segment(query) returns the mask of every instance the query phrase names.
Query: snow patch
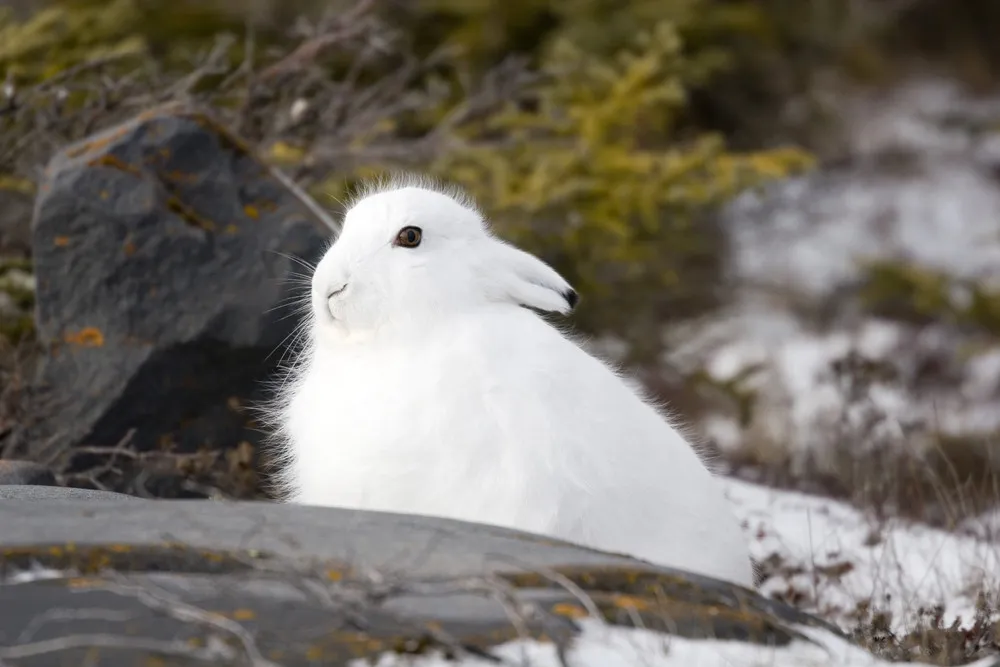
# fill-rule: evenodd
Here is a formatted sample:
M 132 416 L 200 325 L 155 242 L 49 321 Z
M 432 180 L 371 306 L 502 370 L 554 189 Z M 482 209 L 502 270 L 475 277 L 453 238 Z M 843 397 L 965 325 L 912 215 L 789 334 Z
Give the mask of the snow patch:
M 982 535 L 949 532 L 898 519 L 887 520 L 881 524 L 857 509 L 835 500 L 794 492 L 777 490 L 733 479 L 725 479 L 726 492 L 745 528 L 755 560 L 777 559 L 785 565 L 760 586 L 763 595 L 781 594 L 791 588 L 805 594 L 799 608 L 846 628 L 854 627 L 858 602 L 870 601 L 871 610 L 892 613 L 892 630 L 897 633 L 912 629 L 919 623 L 919 609 L 944 606 L 944 626 L 959 618 L 963 627 L 969 627 L 975 615 L 976 597 L 982 590 L 1000 591 L 1000 540 L 985 540 Z
M 521 667 L 736 667 L 873 667 L 880 666 L 913 667 L 918 663 L 891 663 L 877 659 L 867 652 L 832 634 L 813 628 L 798 628 L 809 641 L 795 641 L 786 646 L 766 646 L 733 641 L 697 640 L 668 636 L 647 630 L 609 626 L 586 618 L 579 622 L 582 631 L 572 644 L 563 663 L 553 644 L 530 640 L 517 640 L 497 646 L 492 652 L 500 659 L 500 663 L 472 657 L 454 661 L 447 660 L 439 655 L 413 656 L 383 654 L 373 667 L 492 667 L 498 665 L 517 665 Z M 995 658 L 987 658 L 971 664 L 967 667 L 987 667 L 995 664 Z M 350 667 L 370 667 L 372 663 L 356 661 Z

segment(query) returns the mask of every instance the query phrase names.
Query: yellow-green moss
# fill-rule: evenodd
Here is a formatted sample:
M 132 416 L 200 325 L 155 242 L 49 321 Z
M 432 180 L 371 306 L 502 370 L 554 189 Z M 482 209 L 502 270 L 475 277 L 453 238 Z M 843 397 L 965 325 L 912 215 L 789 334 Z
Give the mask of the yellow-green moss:
M 918 322 L 941 321 L 972 328 L 992 337 L 1000 337 L 1000 289 L 975 281 L 957 279 L 941 271 L 910 263 L 886 260 L 864 264 L 864 279 L 860 294 L 862 304 L 872 312 L 897 319 Z
M 19 79 L 31 81 L 48 78 L 70 66 L 89 60 L 143 53 L 144 47 L 142 40 L 128 31 L 141 17 L 132 0 L 112 0 L 111 2 L 73 7 L 72 12 L 62 5 L 44 8 L 25 23 L 14 22 L 13 12 L 0 11 L 0 70 L 5 70 Z
M 651 301 L 630 303 L 623 294 L 674 294 L 666 301 L 676 317 L 692 314 L 712 306 L 718 272 L 705 276 L 706 262 L 717 268 L 725 247 L 703 214 L 748 188 L 810 167 L 811 157 L 794 147 L 748 153 L 728 153 L 722 136 L 708 133 L 683 138 L 674 131 L 688 103 L 683 76 L 688 66 L 678 32 L 672 24 L 663 22 L 609 59 L 593 54 L 566 40 L 556 41 L 541 67 L 546 81 L 538 87 L 532 108 L 511 104 L 501 112 L 463 131 L 463 142 L 431 164 L 431 171 L 468 189 L 492 216 L 501 232 L 551 260 L 586 295 L 580 322 L 591 329 L 620 328 Z

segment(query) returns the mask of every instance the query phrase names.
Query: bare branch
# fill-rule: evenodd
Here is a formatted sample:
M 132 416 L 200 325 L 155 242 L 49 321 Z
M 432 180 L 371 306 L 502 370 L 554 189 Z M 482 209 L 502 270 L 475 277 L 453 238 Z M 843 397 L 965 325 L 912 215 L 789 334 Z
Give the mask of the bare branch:
M 32 619 L 18 637 L 17 644 L 24 644 L 30 642 L 39 629 L 50 622 L 57 621 L 80 620 L 94 619 L 121 622 L 133 619 L 134 615 L 130 613 L 105 609 L 93 608 L 95 609 L 50 609 Z
M 265 658 L 260 652 L 252 635 L 242 625 L 219 614 L 205 611 L 182 601 L 150 583 L 136 584 L 121 576 L 115 576 L 112 585 L 105 587 L 110 591 L 133 597 L 151 609 L 161 612 L 178 621 L 197 624 L 230 636 L 238 642 L 252 667 L 278 667 L 277 664 Z
M 374 0 L 359 0 L 353 9 L 341 16 L 329 31 L 307 40 L 285 57 L 264 70 L 260 76 L 260 80 L 265 82 L 284 74 L 303 69 L 312 63 L 333 46 L 358 35 L 365 29 L 366 25 L 362 20 L 375 6 Z
M 280 182 L 304 205 L 321 221 L 329 228 L 335 237 L 340 235 L 341 228 L 340 224 L 311 197 L 290 178 L 279 169 L 275 167 L 270 167 L 270 173 Z
M 216 665 L 221 661 L 232 661 L 235 652 L 221 642 L 210 642 L 208 646 L 201 648 L 193 647 L 181 640 L 168 641 L 107 634 L 72 634 L 26 644 L 0 647 L 0 660 L 18 660 L 73 649 L 91 649 L 96 648 L 131 649 L 180 657 Z

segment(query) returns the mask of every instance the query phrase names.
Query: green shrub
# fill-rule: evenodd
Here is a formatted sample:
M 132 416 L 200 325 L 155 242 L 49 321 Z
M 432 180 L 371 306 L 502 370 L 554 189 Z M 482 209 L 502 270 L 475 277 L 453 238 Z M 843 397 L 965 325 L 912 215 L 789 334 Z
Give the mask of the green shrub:
M 747 188 L 807 167 L 811 161 L 801 150 L 789 149 L 740 154 L 727 152 L 722 136 L 708 132 L 684 140 L 674 134 L 687 103 L 686 77 L 690 71 L 674 26 L 663 21 L 651 32 L 637 36 L 633 46 L 607 58 L 584 51 L 566 39 L 556 42 L 541 67 L 546 81 L 536 89 L 530 105 L 514 104 L 464 131 L 464 142 L 434 162 L 433 171 L 469 189 L 496 220 L 503 232 L 548 258 L 578 286 L 589 302 L 580 310 L 581 322 L 588 330 L 623 333 L 635 345 L 654 351 L 659 322 L 699 314 L 717 304 L 725 246 L 718 228 L 705 214 Z
M 863 268 L 863 279 L 860 295 L 862 303 L 870 312 L 889 318 L 921 324 L 932 322 L 946 322 L 967 328 L 976 333 L 1000 340 L 1000 289 L 972 280 L 961 280 L 937 270 L 910 263 L 884 260 L 867 263 Z

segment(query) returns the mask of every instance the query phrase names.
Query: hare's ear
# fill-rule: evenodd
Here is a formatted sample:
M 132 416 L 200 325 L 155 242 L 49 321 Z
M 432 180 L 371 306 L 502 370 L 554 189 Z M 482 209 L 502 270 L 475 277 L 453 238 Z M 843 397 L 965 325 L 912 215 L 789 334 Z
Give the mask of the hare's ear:
M 487 289 L 491 298 L 512 303 L 544 312 L 557 312 L 567 316 L 579 302 L 578 294 L 564 278 L 545 262 L 530 254 L 497 239 L 491 243 L 491 256 L 486 264 L 489 282 Z

